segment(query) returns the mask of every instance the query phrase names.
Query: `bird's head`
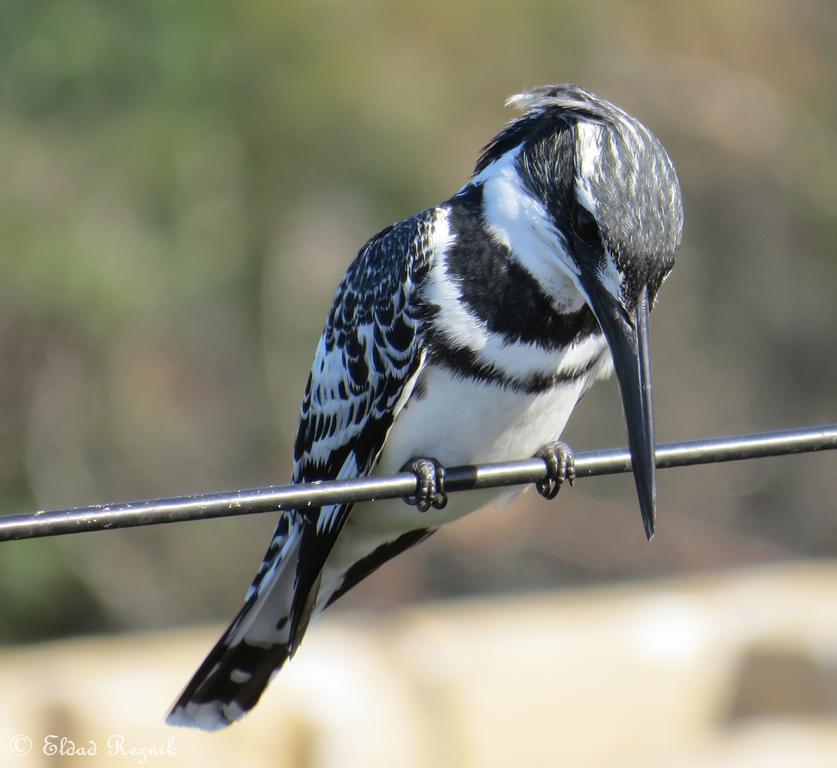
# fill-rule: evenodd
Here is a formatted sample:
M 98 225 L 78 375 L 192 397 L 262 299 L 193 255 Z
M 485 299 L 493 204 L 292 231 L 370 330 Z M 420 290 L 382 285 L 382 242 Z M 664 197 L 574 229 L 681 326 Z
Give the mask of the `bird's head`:
M 611 103 L 575 85 L 544 86 L 510 98 L 508 103 L 525 111 L 521 117 L 511 122 L 484 150 L 475 172 L 495 184 L 488 203 L 494 207 L 494 221 L 505 221 L 518 243 L 529 242 L 523 264 L 534 273 L 558 307 L 572 308 L 573 297 L 589 306 L 601 327 L 610 350 L 622 394 L 633 467 L 646 535 L 653 536 L 655 507 L 653 403 L 648 338 L 648 313 L 662 282 L 672 268 L 681 237 L 683 215 L 681 195 L 673 163 L 659 140 L 639 121 Z

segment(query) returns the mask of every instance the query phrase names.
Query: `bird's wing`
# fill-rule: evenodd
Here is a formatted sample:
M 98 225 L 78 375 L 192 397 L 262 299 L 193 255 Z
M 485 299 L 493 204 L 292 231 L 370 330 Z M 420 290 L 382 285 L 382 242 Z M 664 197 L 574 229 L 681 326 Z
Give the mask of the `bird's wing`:
M 422 309 L 415 290 L 425 275 L 433 251 L 432 240 L 435 215 L 432 209 L 376 234 L 361 251 L 341 282 L 319 343 L 305 392 L 294 452 L 294 483 L 365 476 L 374 469 L 392 424 L 411 393 L 426 358 L 420 328 Z M 302 528 L 292 621 L 291 647 L 303 631 L 317 595 L 320 572 L 353 505 L 339 504 L 294 514 L 293 526 Z
M 368 475 L 374 468 L 392 424 L 412 392 L 426 355 L 421 330 L 423 311 L 417 290 L 433 258 L 436 211 L 429 210 L 377 234 L 361 251 L 341 283 L 318 346 L 304 398 L 295 449 L 293 481 L 308 482 Z M 255 705 L 272 676 L 297 648 L 317 599 L 321 572 L 352 506 L 344 503 L 311 510 L 291 510 L 284 512 L 242 609 L 182 692 L 168 718 L 169 723 L 216 729 L 238 719 Z M 413 543 L 428 533 L 423 530 L 408 540 Z M 403 547 L 409 545 L 403 537 L 393 544 Z

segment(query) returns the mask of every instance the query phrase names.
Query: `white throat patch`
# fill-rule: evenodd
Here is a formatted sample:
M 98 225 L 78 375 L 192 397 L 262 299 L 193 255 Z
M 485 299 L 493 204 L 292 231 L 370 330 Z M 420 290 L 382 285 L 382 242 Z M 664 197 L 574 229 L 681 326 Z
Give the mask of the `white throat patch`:
M 500 244 L 508 248 L 516 259 L 539 283 L 557 311 L 562 313 L 578 311 L 585 302 L 577 281 L 578 269 L 567 252 L 564 240 L 551 223 L 549 215 L 541 202 L 524 187 L 514 163 L 521 148 L 515 148 L 485 168 L 473 181 L 483 183 L 485 222 L 492 237 Z

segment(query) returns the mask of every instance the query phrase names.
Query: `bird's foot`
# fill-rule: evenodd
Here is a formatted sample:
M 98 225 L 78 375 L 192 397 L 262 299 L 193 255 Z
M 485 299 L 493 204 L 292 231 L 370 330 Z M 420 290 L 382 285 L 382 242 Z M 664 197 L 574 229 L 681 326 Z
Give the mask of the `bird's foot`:
M 547 473 L 544 479 L 536 482 L 536 488 L 539 494 L 549 500 L 554 499 L 565 481 L 572 486 L 576 477 L 575 470 L 575 457 L 569 446 L 564 443 L 557 441 L 545 445 L 535 453 L 535 457 L 543 459 L 546 463 Z
M 406 503 L 417 507 L 419 512 L 427 512 L 431 507 L 440 510 L 446 506 L 448 498 L 445 492 L 445 468 L 433 458 L 414 458 L 401 468 L 402 472 L 411 472 L 415 474 L 417 479 L 417 490 L 416 495 L 405 497 Z

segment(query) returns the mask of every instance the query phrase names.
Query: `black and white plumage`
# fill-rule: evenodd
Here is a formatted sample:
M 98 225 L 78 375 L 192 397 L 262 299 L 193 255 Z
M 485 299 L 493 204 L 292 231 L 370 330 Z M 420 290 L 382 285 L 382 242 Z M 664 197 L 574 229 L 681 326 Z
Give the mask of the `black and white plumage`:
M 592 384 L 616 368 L 625 410 L 638 492 L 647 534 L 652 535 L 654 518 L 653 427 L 646 317 L 682 238 L 682 203 L 674 166 L 662 145 L 641 123 L 614 105 L 577 86 L 540 87 L 508 100 L 524 114 L 507 125 L 485 148 L 471 180 L 451 199 L 383 230 L 366 244 L 341 281 L 316 354 L 305 393 L 294 456 L 294 483 L 397 472 L 415 457 L 433 457 L 448 466 L 527 457 L 558 439 L 576 403 Z M 487 503 L 493 490 L 454 495 L 445 508 L 422 511 L 397 500 L 285 512 L 241 611 L 181 694 L 168 722 L 212 730 L 231 724 L 254 706 L 272 676 L 298 647 L 310 618 L 395 555 L 426 538 L 440 526 Z

